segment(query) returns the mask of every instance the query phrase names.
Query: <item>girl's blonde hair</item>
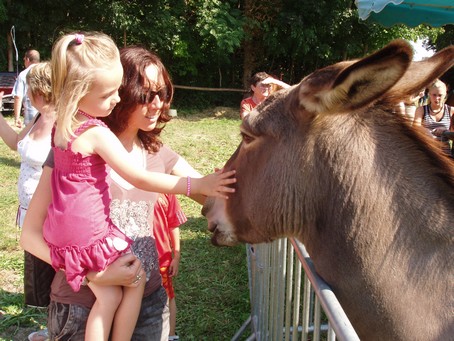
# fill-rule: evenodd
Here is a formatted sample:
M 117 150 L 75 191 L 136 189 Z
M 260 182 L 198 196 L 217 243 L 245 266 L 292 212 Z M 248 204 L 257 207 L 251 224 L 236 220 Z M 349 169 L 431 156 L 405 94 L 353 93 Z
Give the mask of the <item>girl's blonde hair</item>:
M 43 97 L 44 101 L 48 104 L 52 101 L 51 76 L 51 69 L 50 62 L 42 62 L 34 65 L 27 74 L 26 79 L 27 85 L 30 91 L 33 96 L 39 95 Z
M 428 88 L 428 92 L 429 91 L 432 89 L 444 89 L 446 92 L 447 88 L 446 84 L 439 79 L 437 79 L 433 82 L 432 82 Z
M 77 33 L 67 34 L 59 38 L 55 43 L 52 50 L 51 66 L 52 72 L 52 102 L 55 106 L 57 116 L 56 123 L 57 127 L 55 135 L 55 144 L 64 148 L 74 133 L 74 127 L 81 123 L 77 121 L 76 116 L 79 102 L 89 91 L 96 76 L 95 71 L 101 69 L 109 69 L 114 63 L 120 63 L 119 52 L 117 46 L 109 36 L 99 32 L 88 32 L 86 33 Z

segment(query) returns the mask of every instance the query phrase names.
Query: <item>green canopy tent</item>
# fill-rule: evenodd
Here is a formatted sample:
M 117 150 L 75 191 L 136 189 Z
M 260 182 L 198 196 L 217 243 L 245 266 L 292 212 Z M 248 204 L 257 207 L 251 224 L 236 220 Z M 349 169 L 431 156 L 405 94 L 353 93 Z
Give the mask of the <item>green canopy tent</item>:
M 359 16 L 363 21 L 367 19 L 389 27 L 395 24 L 404 24 L 411 27 L 417 26 L 420 24 L 426 24 L 435 27 L 437 27 L 449 24 L 454 24 L 454 0 L 365 0 L 355 0 Z

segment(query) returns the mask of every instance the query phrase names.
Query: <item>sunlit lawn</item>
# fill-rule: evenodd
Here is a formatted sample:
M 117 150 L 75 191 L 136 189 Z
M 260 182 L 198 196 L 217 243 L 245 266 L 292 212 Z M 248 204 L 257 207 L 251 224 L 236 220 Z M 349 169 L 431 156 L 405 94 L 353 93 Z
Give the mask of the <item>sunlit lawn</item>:
M 244 246 L 229 248 L 215 248 L 209 241 L 210 236 L 206 229 L 206 221 L 200 214 L 201 206 L 184 197 L 179 197 L 180 201 L 189 221 L 181 227 L 182 255 L 179 275 L 175 281 L 177 305 L 178 306 L 177 331 L 181 340 L 229 340 L 237 331 L 249 315 L 249 297 L 247 268 Z M 16 184 L 19 168 L 19 160 L 15 152 L 10 151 L 0 140 L 0 321 L 0 340 L 25 340 L 29 332 L 45 326 L 46 311 L 23 307 L 23 252 L 18 245 L 18 232 L 14 223 L 17 206 L 17 193 Z M 235 149 L 239 141 L 239 120 L 236 114 L 236 109 L 218 109 L 200 115 L 185 117 L 184 112 L 179 112 L 179 116 L 168 124 L 163 135 L 165 143 L 189 161 L 192 166 L 205 175 L 216 167 L 221 167 Z

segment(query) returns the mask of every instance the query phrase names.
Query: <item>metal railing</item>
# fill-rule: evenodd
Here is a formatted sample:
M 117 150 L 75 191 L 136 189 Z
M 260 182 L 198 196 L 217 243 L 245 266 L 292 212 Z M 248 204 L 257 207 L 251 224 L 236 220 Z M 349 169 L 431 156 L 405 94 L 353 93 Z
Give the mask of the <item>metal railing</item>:
M 338 340 L 355 341 L 360 340 L 331 289 L 317 274 L 310 258 L 303 244 L 293 239 L 281 239 L 272 243 L 264 244 L 246 245 L 247 254 L 251 308 L 251 315 L 231 340 L 237 341 L 248 331 L 252 332 L 247 340 L 270 341 L 287 340 L 327 340 L 331 341 Z

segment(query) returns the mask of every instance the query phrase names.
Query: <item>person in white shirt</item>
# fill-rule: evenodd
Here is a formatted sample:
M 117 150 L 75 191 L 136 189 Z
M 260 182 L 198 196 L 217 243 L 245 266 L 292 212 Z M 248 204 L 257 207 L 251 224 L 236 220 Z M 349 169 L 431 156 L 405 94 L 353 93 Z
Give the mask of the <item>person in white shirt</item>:
M 27 50 L 25 54 L 24 59 L 25 70 L 22 71 L 17 78 L 13 89 L 12 94 L 14 98 L 14 107 L 15 125 L 20 128 L 22 127 L 22 122 L 20 117 L 22 106 L 24 107 L 24 125 L 27 126 L 29 122 L 31 122 L 38 112 L 36 108 L 34 108 L 27 94 L 28 85 L 27 87 L 26 77 L 31 68 L 35 65 L 40 62 L 40 55 L 38 51 L 34 50 Z

